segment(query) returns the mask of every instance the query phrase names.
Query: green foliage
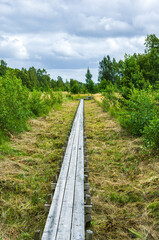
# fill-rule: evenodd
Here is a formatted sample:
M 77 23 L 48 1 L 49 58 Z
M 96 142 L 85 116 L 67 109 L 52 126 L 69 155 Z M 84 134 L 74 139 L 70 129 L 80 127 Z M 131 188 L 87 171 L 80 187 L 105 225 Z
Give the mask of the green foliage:
M 8 135 L 19 132 L 27 128 L 26 122 L 29 117 L 33 116 L 41 116 L 47 114 L 56 103 L 61 104 L 63 100 L 62 93 L 59 92 L 55 94 L 51 91 L 48 93 L 43 93 L 34 89 L 33 92 L 29 92 L 28 88 L 22 85 L 22 81 L 15 76 L 13 70 L 7 70 L 6 74 L 0 77 L 0 90 L 1 88 L 0 95 L 0 143 L 1 145 L 6 138 L 7 134 Z
M 126 87 L 128 88 L 132 88 L 134 87 L 140 89 L 142 89 L 144 85 L 145 80 L 144 80 L 142 72 L 140 71 L 140 67 L 137 62 L 137 56 L 135 53 L 133 56 L 127 55 L 125 55 L 125 60 L 123 66 L 123 77 L 121 81 L 121 84 Z
M 76 94 L 80 93 L 80 88 L 78 82 L 76 80 L 70 79 L 70 89 L 72 94 Z
M 2 76 L 6 74 L 7 68 L 7 64 L 4 60 L 0 60 L 0 64 L 1 62 L 0 67 L 0 76 Z
M 16 240 L 31 240 L 32 239 L 30 234 L 28 233 L 22 233 L 21 236 Z
M 47 113 L 48 111 L 47 107 L 45 110 L 46 104 L 45 106 L 45 102 L 46 101 L 42 100 L 42 92 L 37 92 L 39 91 L 35 90 L 30 94 L 29 101 L 29 107 L 32 113 L 36 116 L 40 116 Z
M 92 75 L 88 67 L 87 72 L 85 76 L 86 78 L 86 84 L 89 85 L 89 81 L 92 80 Z
M 149 208 L 153 216 L 158 218 L 159 216 L 159 201 L 155 201 L 149 205 L 148 208 L 148 210 Z
M 159 148 L 159 113 L 157 117 L 157 114 L 156 114 L 153 119 L 149 122 L 149 124 L 144 127 L 143 134 L 143 138 L 145 143 L 147 147 L 152 148 L 152 149 Z
M 159 85 L 158 83 L 159 75 L 159 39 L 153 34 L 146 36 L 145 43 L 146 49 L 143 54 L 138 54 L 134 53 L 132 56 L 126 54 L 124 61 L 120 60 L 118 63 L 114 58 L 111 62 L 110 56 L 104 57 L 99 63 L 99 78 L 98 76 L 99 84 L 99 89 L 102 90 L 106 88 L 107 82 L 115 84 L 116 83 L 122 94 L 124 98 L 129 99 L 128 95 L 130 94 L 130 90 L 134 88 L 141 89 L 147 89 L 150 83 L 154 89 L 157 89 Z
M 49 94 L 44 92 L 44 93 L 41 92 L 34 89 L 34 90 L 31 94 L 30 92 L 29 101 L 29 108 L 34 115 L 37 116 L 42 116 L 48 114 L 48 113 L 51 109 L 55 103 L 61 104 L 62 102 L 62 93 L 58 93 L 54 94 L 51 90 Z
M 143 90 L 135 89 L 131 90 L 131 94 L 130 94 L 128 99 L 123 98 L 117 93 L 115 93 L 114 85 L 108 85 L 103 94 L 104 98 L 103 99 L 102 106 L 104 110 L 110 113 L 113 117 L 118 118 L 120 123 L 122 127 L 126 128 L 130 133 L 136 136 L 142 136 L 143 141 L 144 141 L 146 146 L 152 149 L 156 149 L 159 148 L 159 108 L 155 101 L 156 94 L 150 90 Z
M 144 45 L 146 46 L 146 50 L 144 51 L 148 52 L 151 52 L 152 49 L 156 49 L 159 54 L 159 40 L 156 36 L 155 34 L 149 34 L 151 35 L 147 35 L 147 37 L 146 37 Z
M 86 78 L 86 88 L 89 93 L 94 93 L 95 91 L 95 87 L 94 83 L 92 79 L 92 73 L 91 75 L 90 71 L 88 67 L 87 72 L 85 76 Z
M 57 89 L 61 91 L 64 91 L 65 89 L 65 85 L 61 76 L 58 76 L 57 79 Z
M 109 111 L 111 115 L 111 116 L 116 117 L 118 117 L 118 114 L 120 109 L 119 109 L 120 107 L 118 99 L 116 95 L 116 86 L 112 84 L 108 84 L 110 85 L 107 85 L 104 92 L 103 93 L 104 98 L 103 99 L 102 104 L 103 108 L 105 111 Z
M 0 107 L 1 105 L 0 114 L 0 129 L 2 129 L 2 131 L 8 132 L 17 132 L 22 130 L 26 126 L 25 122 L 28 117 L 30 113 L 28 107 L 28 99 L 29 93 L 27 89 L 23 86 L 21 80 L 16 78 L 12 73 L 12 71 L 7 71 L 6 75 L 2 77 L 0 77 L 0 87 L 1 91 L 0 92 Z
M 111 192 L 110 195 L 110 200 L 117 203 L 124 204 L 131 202 L 131 203 L 140 201 L 142 200 L 142 196 L 141 193 L 137 192 L 138 193 L 132 192 L 131 191 L 126 193 L 124 192 Z
M 144 237 L 144 236 L 138 233 L 134 230 L 130 229 L 127 229 L 136 236 L 143 239 Z
M 114 81 L 114 75 L 113 66 L 113 62 L 111 60 L 109 55 L 108 54 L 106 58 L 105 56 L 101 62 L 99 62 L 99 79 L 98 79 L 100 83 L 103 79 L 105 79 L 113 83 Z
M 156 82 L 158 81 L 159 75 L 159 54 L 157 49 L 156 48 L 152 48 L 151 51 L 144 54 L 139 54 L 137 58 L 138 65 L 140 66 L 140 69 L 142 73 L 145 80 L 145 82 L 149 82 L 155 89 Z
M 123 98 L 128 99 L 129 99 L 131 94 L 131 90 L 130 86 L 129 88 L 126 86 L 122 86 L 121 90 L 120 91 Z
M 119 119 L 122 126 L 128 129 L 133 135 L 140 136 L 143 134 L 143 129 L 144 131 L 145 126 L 148 126 L 150 122 L 154 117 L 156 113 L 154 102 L 154 99 L 151 97 L 150 92 L 143 90 L 140 91 L 136 89 L 135 88 L 132 92 L 132 93 L 129 100 L 127 100 L 127 104 L 126 109 L 123 110 Z

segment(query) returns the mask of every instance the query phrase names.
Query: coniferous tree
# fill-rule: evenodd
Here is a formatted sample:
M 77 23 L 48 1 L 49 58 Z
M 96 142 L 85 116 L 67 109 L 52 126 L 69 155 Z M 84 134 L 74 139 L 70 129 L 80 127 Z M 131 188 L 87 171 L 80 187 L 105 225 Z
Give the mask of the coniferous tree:
M 88 92 L 93 93 L 94 93 L 94 83 L 92 79 L 92 75 L 89 69 L 88 67 L 87 72 L 85 76 L 86 78 L 86 87 L 88 91 Z

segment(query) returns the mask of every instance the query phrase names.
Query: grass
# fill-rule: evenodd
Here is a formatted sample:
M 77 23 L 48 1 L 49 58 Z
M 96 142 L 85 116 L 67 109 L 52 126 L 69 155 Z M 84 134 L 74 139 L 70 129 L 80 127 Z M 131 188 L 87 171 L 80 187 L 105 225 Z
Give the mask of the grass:
M 91 227 L 94 232 L 94 240 L 121 240 L 137 239 L 158 240 L 159 204 L 158 200 L 159 196 L 158 186 L 159 180 L 158 176 L 159 162 L 159 157 L 155 153 L 145 152 L 140 138 L 134 138 L 121 128 L 119 124 L 106 113 L 102 109 L 94 100 L 85 102 L 86 130 L 87 138 L 87 144 L 90 162 L 90 176 L 89 176 L 93 206 L 93 219 Z M 29 121 L 29 130 L 11 138 L 10 144 L 4 144 L 0 146 L 0 240 L 29 240 L 33 239 L 34 231 L 38 229 L 43 229 L 47 217 L 44 212 L 44 205 L 46 201 L 46 197 L 50 192 L 50 184 L 53 176 L 56 172 L 58 160 L 61 156 L 62 152 L 62 147 L 66 139 L 78 102 L 79 101 L 66 101 L 61 108 L 58 104 L 55 109 L 48 116 L 35 119 Z M 100 101 L 101 94 L 95 96 L 96 100 Z
M 159 233 L 158 223 L 159 223 L 158 201 L 159 193 L 158 188 L 159 180 L 158 176 L 159 164 L 159 158 L 157 154 L 144 151 L 141 139 L 133 137 L 120 127 L 120 125 L 94 101 L 86 101 L 85 104 L 86 129 L 87 137 L 87 144 L 90 162 L 90 177 L 91 191 L 93 206 L 93 216 L 92 229 L 94 232 L 94 240 L 101 240 L 106 239 L 110 240 L 119 239 L 125 240 L 134 239 L 140 239 L 157 240 Z M 100 96 L 97 97 L 96 101 L 100 102 Z
M 74 115 L 78 104 L 78 101 L 66 101 L 61 107 L 58 105 L 52 110 L 48 116 L 33 119 L 29 121 L 29 131 L 20 134 L 16 136 L 12 136 L 10 143 L 5 143 L 0 146 L 0 227 L 0 240 L 28 240 L 33 239 L 34 233 L 35 230 L 39 229 L 43 230 L 44 225 L 46 221 L 46 215 L 44 212 L 44 205 L 46 202 L 46 196 L 51 192 L 51 183 L 52 177 L 56 172 L 58 161 L 61 157 L 62 151 L 62 147 L 66 139 Z

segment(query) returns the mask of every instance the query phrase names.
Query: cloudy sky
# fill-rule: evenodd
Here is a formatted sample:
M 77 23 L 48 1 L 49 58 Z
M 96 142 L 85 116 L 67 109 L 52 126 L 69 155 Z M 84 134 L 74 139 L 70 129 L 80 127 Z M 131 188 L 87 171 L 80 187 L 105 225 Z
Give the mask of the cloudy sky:
M 6 61 L 10 67 L 19 68 L 25 67 L 26 68 L 33 66 L 37 68 L 45 68 L 54 79 L 59 75 L 66 79 L 74 78 L 81 81 L 85 81 L 85 74 L 88 66 L 93 74 L 93 80 L 96 81 L 98 72 L 98 66 L 103 57 L 109 54 L 111 58 L 115 57 L 118 60 L 123 58 L 125 53 L 133 54 L 134 52 L 138 53 L 144 51 L 144 41 L 147 34 L 155 34 L 158 38 L 159 22 L 159 0 L 64 0 L 0 0 L 0 58 Z

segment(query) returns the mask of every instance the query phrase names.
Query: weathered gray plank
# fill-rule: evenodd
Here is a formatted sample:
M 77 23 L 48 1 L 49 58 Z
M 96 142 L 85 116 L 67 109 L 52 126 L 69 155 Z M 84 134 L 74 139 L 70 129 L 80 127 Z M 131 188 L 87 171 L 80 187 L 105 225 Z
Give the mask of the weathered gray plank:
M 69 139 L 59 177 L 56 187 L 53 199 L 48 216 L 43 235 L 41 240 L 80 240 L 84 240 L 84 164 L 83 141 L 83 101 L 81 101 L 73 124 L 71 133 Z
M 72 152 L 71 159 L 67 181 L 64 197 L 63 202 L 59 224 L 57 235 L 56 239 L 59 240 L 63 239 L 67 240 L 70 239 L 70 235 L 72 223 L 72 215 L 73 207 L 75 182 L 76 167 L 77 161 L 77 151 L 79 136 L 79 122 L 78 120 L 76 131 L 73 147 Z
M 71 240 L 84 240 L 85 238 L 85 233 L 84 228 L 85 224 L 84 215 L 84 157 L 83 134 L 83 109 L 82 107 L 82 112 L 80 124 L 80 133 L 79 137 L 78 154 L 78 159 L 76 176 L 75 191 L 74 205 L 73 214 L 72 225 Z
M 42 240 L 50 240 L 55 239 L 57 232 L 58 225 L 61 211 L 61 209 L 63 198 L 66 182 L 68 172 L 69 168 L 69 163 L 71 158 L 71 154 L 73 146 L 74 139 L 76 131 L 76 126 L 78 119 L 78 114 L 77 114 L 74 121 L 72 128 L 72 129 L 68 142 L 68 144 L 64 158 L 63 164 L 61 170 L 57 184 L 54 195 L 53 199 L 48 216 L 44 230 L 43 237 L 42 235 Z

